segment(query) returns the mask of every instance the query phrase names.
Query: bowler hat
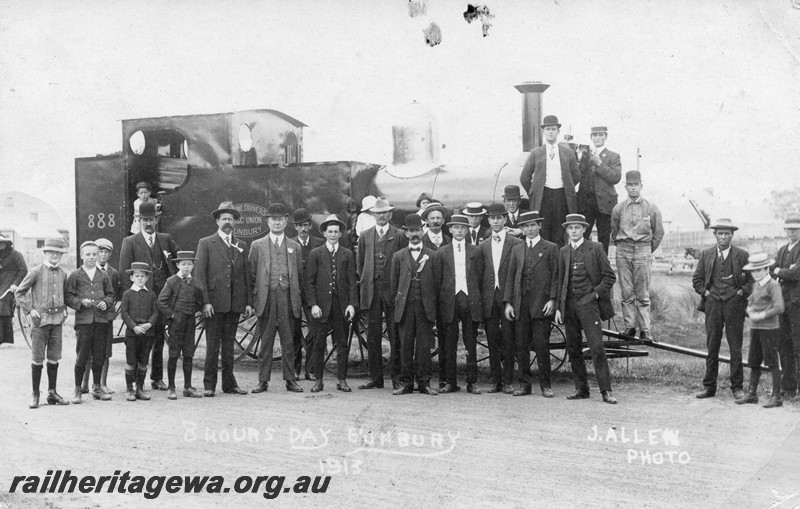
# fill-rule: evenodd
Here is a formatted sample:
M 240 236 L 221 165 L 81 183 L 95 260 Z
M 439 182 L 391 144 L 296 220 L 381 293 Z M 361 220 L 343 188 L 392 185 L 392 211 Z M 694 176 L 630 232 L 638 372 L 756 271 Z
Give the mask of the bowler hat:
M 487 212 L 480 202 L 471 202 L 466 204 L 466 208 L 461 211 L 465 215 L 482 215 Z
M 158 211 L 156 207 L 156 203 L 152 201 L 147 201 L 140 204 L 138 212 L 135 216 L 139 218 L 152 218 L 157 217 L 161 215 L 161 211 Z
M 800 212 L 795 211 L 791 212 L 788 212 L 785 219 L 784 228 L 800 228 Z
M 109 240 L 104 238 L 100 238 L 100 239 L 95 240 L 95 244 L 97 245 L 99 249 L 106 249 L 110 251 L 113 251 L 113 243 Z
M 506 214 L 506 209 L 504 205 L 500 203 L 491 203 L 487 208 L 487 214 L 489 217 L 494 216 L 502 216 Z
M 396 207 L 390 205 L 390 203 L 385 198 L 381 197 L 376 199 L 375 205 L 371 208 L 370 212 L 376 213 L 387 212 L 392 210 Z
M 580 224 L 588 228 L 589 224 L 587 223 L 584 215 L 580 214 L 568 214 L 566 217 L 566 222 L 562 223 L 562 227 L 566 228 L 569 224 Z
M 731 218 L 720 218 L 716 220 L 716 224 L 710 226 L 710 230 L 711 229 L 716 231 L 721 229 L 725 230 L 729 230 L 732 232 L 738 230 L 738 227 L 733 225 Z
M 178 263 L 178 262 L 187 260 L 191 261 L 195 261 L 194 252 L 192 251 L 178 251 L 176 256 L 173 260 L 174 263 Z
M 300 224 L 307 222 L 311 220 L 311 216 L 307 209 L 303 208 L 299 208 L 293 212 L 292 221 L 295 225 Z
M 543 128 L 549 126 L 555 126 L 561 129 L 561 125 L 558 120 L 557 116 L 553 115 L 547 115 L 549 116 L 545 116 L 542 122 L 541 127 Z
M 430 212 L 439 210 L 442 213 L 443 217 L 447 215 L 448 209 L 438 202 L 432 202 L 424 209 L 420 215 L 422 220 L 426 220 Z
M 518 220 L 518 224 L 521 225 L 532 222 L 536 222 L 541 223 L 543 220 L 538 211 L 529 211 L 521 213 Z
M 268 210 L 266 216 L 269 217 L 287 217 L 289 214 L 284 204 L 280 203 L 273 203 L 269 205 Z
M 504 189 L 503 199 L 521 199 L 521 194 L 519 185 L 507 185 Z
M 338 218 L 335 214 L 331 214 L 321 223 L 319 228 L 320 232 L 324 233 L 329 225 L 333 224 L 337 224 L 340 228 L 340 233 L 345 229 L 346 225 L 340 220 Z
M 596 127 L 591 127 L 591 134 L 598 133 L 608 133 L 608 131 L 607 127 L 603 126 L 594 126 Z
M 368 195 L 362 198 L 361 205 L 361 211 L 364 212 L 368 211 L 375 206 L 376 202 L 376 196 Z
M 752 254 L 754 255 L 749 256 L 748 262 L 743 268 L 743 270 L 751 271 L 761 269 L 767 268 L 774 264 L 776 260 L 769 259 L 769 256 L 765 253 Z
M 417 213 L 412 213 L 405 216 L 405 224 L 403 227 L 404 230 L 421 229 L 422 225 L 421 217 Z
M 641 179 L 641 175 L 640 171 L 636 170 L 632 170 L 627 172 L 626 171 L 625 184 L 641 184 L 642 180 Z
M 138 183 L 137 182 L 136 187 L 137 192 L 138 190 L 143 188 L 152 191 L 152 185 L 145 181 L 142 181 Z
M 150 267 L 147 263 L 141 262 L 132 262 L 130 269 L 125 269 L 128 274 L 132 273 L 135 271 L 141 271 L 149 274 L 152 273 Z
M 52 251 L 56 252 L 65 253 L 68 251 L 68 246 L 65 240 L 61 238 L 51 238 L 45 240 L 44 245 L 41 249 L 43 251 Z M 0 240 L 6 240 L 1 236 L 0 235 Z M 10 240 L 6 241 L 10 242 Z
M 232 214 L 235 220 L 239 219 L 241 215 L 239 211 L 233 208 L 233 202 L 228 201 L 220 203 L 218 209 L 212 212 L 211 215 L 214 220 L 217 220 L 219 216 L 223 213 L 228 213 Z
M 451 216 L 450 220 L 447 224 L 447 226 L 461 225 L 469 227 L 470 226 L 469 219 L 464 215 L 455 214 Z

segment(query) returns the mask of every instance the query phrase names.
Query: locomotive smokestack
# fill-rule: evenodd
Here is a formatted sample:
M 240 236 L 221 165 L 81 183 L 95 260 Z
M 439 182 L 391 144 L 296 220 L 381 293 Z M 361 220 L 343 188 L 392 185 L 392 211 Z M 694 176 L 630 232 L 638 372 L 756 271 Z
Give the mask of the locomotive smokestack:
M 529 152 L 542 144 L 540 129 L 542 117 L 541 107 L 542 101 L 542 93 L 550 86 L 537 81 L 529 81 L 514 86 L 522 95 L 522 130 L 523 152 Z

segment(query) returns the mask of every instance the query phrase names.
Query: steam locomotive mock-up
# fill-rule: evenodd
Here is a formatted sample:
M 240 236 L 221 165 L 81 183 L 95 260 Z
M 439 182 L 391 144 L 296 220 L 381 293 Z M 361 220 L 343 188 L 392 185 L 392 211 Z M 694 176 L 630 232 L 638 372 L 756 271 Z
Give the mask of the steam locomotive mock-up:
M 216 225 L 209 214 L 223 201 L 231 200 L 241 213 L 233 234 L 250 242 L 269 233 L 265 216 L 269 203 L 282 202 L 291 210 L 305 206 L 317 224 L 333 213 L 353 229 L 360 202 L 365 195 L 386 196 L 396 208 L 393 222 L 400 225 L 405 214 L 416 210 L 416 198 L 425 191 L 453 210 L 471 200 L 486 204 L 502 200 L 504 186 L 517 183 L 528 152 L 541 144 L 539 126 L 541 122 L 541 95 L 549 86 L 538 82 L 528 82 L 514 86 L 523 96 L 523 152 L 510 162 L 501 162 L 495 167 L 440 164 L 435 123 L 427 108 L 415 103 L 408 106 L 400 120 L 393 125 L 394 153 L 392 166 L 352 161 L 303 162 L 303 128 L 305 124 L 281 112 L 268 109 L 212 114 L 122 120 L 122 152 L 114 155 L 80 158 L 75 161 L 77 246 L 88 239 L 107 238 L 118 246 L 131 229 L 136 182 L 149 181 L 161 205 L 160 230 L 171 234 L 181 249 L 194 249 L 199 239 L 216 231 Z

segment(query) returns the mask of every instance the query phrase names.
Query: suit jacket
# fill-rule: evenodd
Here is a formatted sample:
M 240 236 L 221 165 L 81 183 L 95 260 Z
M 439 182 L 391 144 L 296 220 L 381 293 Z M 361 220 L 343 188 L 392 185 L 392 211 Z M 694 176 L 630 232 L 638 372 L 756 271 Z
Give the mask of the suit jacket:
M 0 295 L 5 294 L 0 300 L 0 316 L 13 316 L 15 307 L 14 300 L 14 291 L 5 292 L 13 285 L 19 286 L 27 274 L 28 270 L 23 255 L 18 251 L 8 245 L 4 251 L 0 252 L 1 261 L 0 266 Z
M 141 233 L 131 235 L 123 239 L 120 254 L 119 272 L 126 275 L 120 278 L 123 292 L 132 286 L 132 282 L 126 272 L 133 262 L 140 262 L 149 264 L 153 273 L 147 277 L 146 287 L 151 288 L 157 293 L 163 288 L 168 277 L 176 273 L 176 269 L 172 261 L 177 255 L 178 247 L 169 234 L 156 232 L 155 237 L 155 244 L 159 249 L 162 260 L 153 260 L 149 246 Z
M 437 306 L 436 298 L 438 291 L 441 274 L 441 259 L 434 250 L 423 247 L 418 258 L 422 267 L 415 267 L 415 263 L 409 249 L 402 249 L 394 254 L 391 261 L 391 293 L 394 297 L 394 320 L 397 324 L 402 320 L 404 313 L 412 278 L 419 277 L 425 315 L 431 323 L 436 323 Z M 427 256 L 426 262 L 421 261 Z
M 115 297 L 115 302 L 121 302 L 122 295 L 122 291 L 119 272 L 107 262 L 105 269 L 105 271 L 110 280 Z M 115 306 L 111 306 L 108 310 L 108 318 L 109 322 L 113 322 L 117 314 Z M 98 269 L 100 269 L 99 263 L 97 265 Z M 129 276 L 126 272 L 124 276 Z
M 252 304 L 252 291 L 250 285 L 248 266 L 249 247 L 246 243 L 233 237 L 231 243 L 234 248 L 229 249 L 217 231 L 213 234 L 199 240 L 196 252 L 197 259 L 193 274 L 203 285 L 207 292 L 215 313 L 241 313 L 245 311 L 245 307 Z
M 156 304 L 159 311 L 164 318 L 168 320 L 174 316 L 175 305 L 183 279 L 177 273 L 169 278 L 158 296 Z M 209 303 L 209 297 L 205 287 L 201 281 L 195 277 L 191 277 L 191 283 L 194 294 L 194 298 L 195 312 L 200 311 L 205 304 Z
M 559 282 L 559 268 L 558 245 L 540 238 L 533 250 L 533 285 L 529 290 L 532 318 L 539 319 L 545 318 L 543 311 L 544 306 L 549 300 L 557 298 Z M 504 294 L 504 302 L 511 303 L 515 311 L 515 320 L 521 316 L 521 305 L 527 246 L 526 241 L 521 241 L 512 249 Z
M 360 305 L 362 310 L 369 309 L 372 302 L 374 290 L 373 280 L 375 276 L 374 271 L 374 252 L 377 239 L 377 231 L 375 226 L 362 233 L 358 240 L 357 270 L 360 283 Z M 388 303 L 394 301 L 390 291 L 391 260 L 394 253 L 407 246 L 408 241 L 403 231 L 389 224 L 386 232 L 387 242 L 387 258 L 384 268 L 383 278 L 384 282 L 384 297 Z
M 97 268 L 93 277 L 90 281 L 88 274 L 80 267 L 70 273 L 66 281 L 64 292 L 66 305 L 76 310 L 74 321 L 75 325 L 98 323 L 108 323 L 109 315 L 108 310 L 114 307 L 115 299 L 115 293 L 107 273 Z M 83 307 L 81 300 L 86 298 L 92 299 L 93 304 L 90 308 Z M 96 305 L 103 300 L 107 306 L 106 310 L 101 311 Z
M 270 235 L 266 236 L 256 240 L 251 244 L 248 259 L 248 269 L 254 309 L 257 317 L 265 313 L 269 293 L 270 241 Z M 292 313 L 295 318 L 300 318 L 302 311 L 302 302 L 303 274 L 301 268 L 301 248 L 300 244 L 284 235 L 287 251 L 289 282 L 289 294 Z
M 520 176 L 520 182 L 523 188 L 528 194 L 530 198 L 530 210 L 541 210 L 541 204 L 546 177 L 546 162 L 547 154 L 545 146 L 541 146 L 531 151 Z M 577 207 L 575 185 L 580 182 L 581 174 L 574 151 L 564 144 L 558 144 L 563 184 L 569 213 L 577 213 Z
M 512 219 L 510 214 L 506 213 L 506 217 L 505 226 L 508 228 L 522 229 L 519 223 L 519 217 L 524 210 L 519 209 L 516 220 Z M 524 234 L 521 233 L 513 237 L 520 239 L 524 238 Z
M 789 249 L 789 243 L 779 248 L 776 258 L 776 263 L 772 268 L 773 276 L 778 278 L 782 291 L 784 300 L 787 308 L 790 302 L 795 305 L 800 305 L 800 271 L 800 242 L 798 242 L 790 252 Z M 774 275 L 774 268 L 781 268 L 777 276 Z
M 330 313 L 332 302 L 332 281 L 331 277 L 332 269 L 331 259 L 327 243 L 311 250 L 307 263 L 304 276 L 305 286 L 305 301 L 308 308 L 318 304 L 322 311 L 321 321 L 327 321 Z M 340 245 L 337 249 L 336 260 L 336 269 L 337 273 L 336 290 L 340 304 L 340 310 L 343 316 L 347 306 L 352 305 L 354 309 L 358 309 L 358 290 L 354 254 L 348 249 Z
M 455 274 L 454 243 L 441 247 L 437 254 L 441 257 L 442 269 L 441 283 L 439 289 L 439 309 L 444 323 L 450 323 L 454 320 L 455 302 Z M 480 249 L 476 246 L 466 243 L 466 274 L 469 306 L 473 321 L 482 321 L 482 303 L 480 285 L 483 278 L 483 264 Z
M 701 295 L 701 301 L 697 308 L 698 311 L 705 312 L 705 291 L 710 287 L 713 274 L 713 270 L 717 255 L 717 245 L 710 248 L 703 250 L 692 277 L 692 284 L 695 291 Z M 746 300 L 751 292 L 753 280 L 750 272 L 743 271 L 743 267 L 748 263 L 749 254 L 746 251 L 735 246 L 731 245 L 728 256 L 731 256 L 733 281 L 737 290 L 741 289 L 744 292 L 742 297 Z
M 305 267 L 309 256 L 311 251 L 315 248 L 323 245 L 325 242 L 323 239 L 310 235 L 307 243 L 304 247 L 297 236 L 289 237 L 301 245 L 301 269 L 305 272 Z
M 495 260 L 493 259 L 492 246 L 494 242 L 490 237 L 478 247 L 482 255 L 483 267 L 483 275 L 481 283 L 482 305 L 482 316 L 487 319 L 490 317 L 493 302 L 495 283 L 494 268 Z M 506 234 L 499 262 L 498 277 L 498 281 L 501 298 L 504 294 L 508 274 L 512 248 L 523 242 L 510 234 Z
M 585 239 L 579 249 L 585 256 L 586 270 L 598 296 L 598 303 L 601 320 L 608 320 L 615 315 L 611 298 L 611 291 L 616 280 L 615 274 L 604 251 L 602 244 Z M 568 283 L 569 281 L 570 243 L 560 248 L 558 271 L 560 283 L 557 302 L 562 316 L 565 316 Z
M 443 246 L 448 244 L 452 242 L 451 237 L 442 230 L 442 243 L 437 247 L 430 238 L 427 233 L 423 234 L 422 241 L 423 247 L 436 251 Z
M 478 229 L 477 236 L 477 244 L 480 245 L 491 232 L 490 228 L 483 225 L 480 225 Z M 473 244 L 471 236 L 472 234 L 472 228 L 470 227 L 466 236 L 465 239 L 468 244 Z
M 577 193 L 577 213 L 586 213 L 592 200 L 596 201 L 599 213 L 610 215 L 619 198 L 614 186 L 621 181 L 621 162 L 619 154 L 604 148 L 599 155 L 602 161 L 600 165 L 595 165 L 588 156 L 579 165 L 581 175 L 580 180 L 582 184 Z M 585 186 L 591 174 L 593 174 L 594 193 L 590 192 Z

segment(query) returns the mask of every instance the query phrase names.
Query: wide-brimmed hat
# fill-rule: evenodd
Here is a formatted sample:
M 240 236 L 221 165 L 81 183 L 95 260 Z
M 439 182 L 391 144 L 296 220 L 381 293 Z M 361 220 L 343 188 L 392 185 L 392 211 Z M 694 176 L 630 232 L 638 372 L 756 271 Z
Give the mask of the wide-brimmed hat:
M 448 210 L 445 206 L 438 202 L 432 202 L 424 209 L 420 215 L 422 220 L 426 220 L 430 212 L 435 211 L 440 211 L 444 218 L 448 214 Z
M 580 224 L 587 228 L 590 226 L 586 221 L 585 216 L 581 214 L 568 214 L 564 223 L 562 223 L 562 227 L 566 228 L 569 224 Z
M 345 223 L 338 219 L 338 218 L 335 214 L 331 214 L 321 223 L 319 228 L 321 232 L 325 232 L 329 224 L 336 224 L 340 226 L 340 232 L 343 232 L 346 226 Z
M 192 261 L 196 261 L 196 258 L 194 256 L 194 251 L 178 251 L 176 257 L 172 261 L 177 264 L 178 262 L 187 260 Z
M 63 253 L 67 253 L 68 249 L 68 244 L 64 239 L 60 238 L 51 238 L 45 240 L 44 245 L 41 249 L 43 251 L 51 251 Z M 0 235 L 0 241 L 5 239 Z M 7 241 L 10 242 L 10 240 Z
M 590 133 L 592 134 L 597 133 L 608 133 L 608 130 L 606 126 L 594 126 L 596 127 L 591 127 Z
M 470 226 L 469 220 L 467 216 L 458 214 L 455 214 L 451 216 L 450 220 L 447 224 L 447 226 L 462 225 L 468 227 Z
M 273 203 L 268 206 L 266 217 L 288 217 L 289 213 L 285 205 L 281 203 Z
M 627 172 L 626 171 L 625 180 L 624 184 L 642 184 L 641 176 L 641 172 L 637 170 L 632 170 Z
M 152 185 L 146 181 L 142 181 L 137 183 L 135 187 L 137 191 L 143 188 L 152 191 Z
M 362 198 L 361 205 L 361 211 L 364 212 L 368 211 L 374 207 L 376 203 L 376 196 L 368 195 Z
M 128 274 L 132 273 L 135 271 L 141 271 L 149 274 L 153 272 L 152 271 L 147 263 L 139 262 L 132 262 L 130 269 L 125 269 Z
M 784 228 L 800 228 L 800 212 L 794 211 L 792 212 L 788 212 L 786 216 L 784 224 Z
M 429 202 L 433 202 L 434 198 L 428 193 L 426 192 L 422 192 L 418 197 L 415 203 L 417 208 L 421 207 L 421 202 L 424 200 L 428 200 Z
M 0 235 L 0 243 L 8 243 L 9 245 L 13 244 L 13 241 L 10 239 L 1 234 Z
M 307 209 L 303 208 L 299 208 L 294 211 L 292 217 L 292 221 L 294 225 L 301 224 L 307 222 L 311 220 L 311 216 Z
M 214 220 L 217 220 L 219 216 L 223 213 L 231 213 L 236 221 L 242 216 L 239 211 L 233 208 L 233 204 L 231 201 L 227 201 L 221 203 L 216 211 L 212 211 L 211 215 Z
M 422 229 L 422 221 L 420 215 L 413 213 L 406 215 L 405 220 L 405 224 L 401 227 L 405 230 L 416 229 Z
M 528 212 L 521 213 L 518 220 L 518 224 L 521 225 L 532 222 L 536 222 L 541 223 L 543 220 L 538 211 L 526 211 Z
M 376 199 L 375 205 L 371 208 L 370 212 L 375 213 L 387 212 L 393 210 L 394 210 L 394 206 L 390 205 L 389 201 L 382 197 Z
M 106 249 L 110 251 L 113 251 L 113 244 L 110 240 L 103 238 L 101 238 L 94 241 L 96 245 L 97 245 L 99 249 Z
M 506 214 L 506 210 L 505 206 L 501 203 L 491 203 L 487 208 L 487 214 L 489 217 L 494 216 L 499 216 L 497 215 L 503 216 Z
M 162 214 L 161 211 L 157 210 L 156 203 L 152 201 L 147 201 L 140 204 L 138 212 L 134 217 L 143 218 L 152 218 L 160 216 Z
M 504 189 L 503 199 L 521 199 L 521 193 L 519 185 L 507 185 Z
M 749 256 L 748 264 L 743 267 L 743 270 L 751 271 L 761 269 L 767 268 L 771 266 L 775 263 L 775 259 L 770 259 L 767 253 L 760 253 Z
M 486 210 L 480 202 L 471 202 L 466 204 L 466 208 L 462 210 L 462 215 L 482 215 L 486 213 Z
M 548 115 L 544 117 L 544 118 L 541 125 L 542 128 L 549 126 L 555 126 L 561 129 L 561 125 L 558 120 L 557 116 L 553 115 Z
M 715 230 L 723 229 L 727 230 L 734 231 L 738 230 L 738 227 L 733 225 L 731 218 L 719 218 L 714 225 L 710 225 L 710 229 Z

